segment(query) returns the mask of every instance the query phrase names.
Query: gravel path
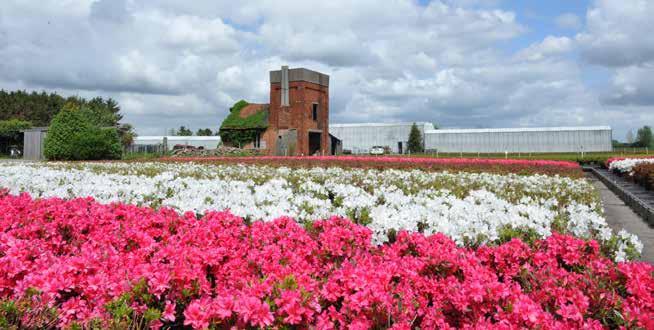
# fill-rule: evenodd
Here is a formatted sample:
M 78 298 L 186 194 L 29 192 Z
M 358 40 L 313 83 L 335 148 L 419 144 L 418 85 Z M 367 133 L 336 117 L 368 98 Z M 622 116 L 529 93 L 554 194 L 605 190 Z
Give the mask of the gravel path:
M 629 232 L 637 235 L 642 242 L 644 246 L 641 259 L 654 264 L 654 229 L 648 226 L 648 224 L 607 187 L 592 174 L 588 172 L 587 177 L 593 184 L 600 193 L 601 198 L 603 205 L 606 219 L 610 227 L 616 232 L 623 228 Z

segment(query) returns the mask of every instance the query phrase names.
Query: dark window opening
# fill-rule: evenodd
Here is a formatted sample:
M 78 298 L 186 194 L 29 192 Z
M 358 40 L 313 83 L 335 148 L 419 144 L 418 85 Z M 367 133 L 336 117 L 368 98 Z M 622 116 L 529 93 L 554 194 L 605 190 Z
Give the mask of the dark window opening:
M 318 104 L 314 103 L 313 105 L 312 103 L 312 119 L 315 121 L 319 120 L 318 119 Z
M 261 147 L 261 133 L 257 133 L 253 142 L 255 148 L 257 149 Z

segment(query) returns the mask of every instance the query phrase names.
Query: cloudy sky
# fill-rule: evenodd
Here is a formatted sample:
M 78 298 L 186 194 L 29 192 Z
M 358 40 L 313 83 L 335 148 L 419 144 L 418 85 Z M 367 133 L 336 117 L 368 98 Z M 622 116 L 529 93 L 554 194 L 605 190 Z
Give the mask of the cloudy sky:
M 268 71 L 284 65 L 311 68 L 331 75 L 331 122 L 431 121 L 443 127 L 521 127 L 571 125 L 612 125 L 615 137 L 623 140 L 627 131 L 654 121 L 654 0 L 550 0 L 546 1 L 470 0 L 357 0 L 301 1 L 279 0 L 244 1 L 196 0 L 3 0 L 0 9 L 0 89 L 54 90 L 65 95 L 113 97 L 119 101 L 127 121 L 135 125 L 140 135 L 163 134 L 166 129 L 183 125 L 195 129 L 203 127 L 217 128 L 235 101 L 268 102 Z

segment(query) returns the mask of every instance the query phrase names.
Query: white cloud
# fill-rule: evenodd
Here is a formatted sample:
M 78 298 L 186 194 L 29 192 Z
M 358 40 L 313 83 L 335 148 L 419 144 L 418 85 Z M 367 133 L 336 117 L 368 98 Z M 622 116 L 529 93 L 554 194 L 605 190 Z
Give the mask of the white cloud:
M 641 120 L 649 120 L 632 127 L 640 126 L 653 123 L 652 117 L 654 102 L 654 48 L 654 34 L 649 31 L 654 31 L 654 3 L 647 0 L 617 1 L 597 0 L 587 12 L 587 28 L 575 37 L 581 50 L 582 59 L 592 64 L 607 68 L 612 76 L 607 88 L 601 91 L 601 100 L 608 110 L 612 112 L 611 117 L 624 117 L 621 121 L 631 123 L 637 118 Z M 649 113 L 645 116 L 642 112 Z
M 654 30 L 654 2 L 647 0 L 613 1 L 608 0 L 597 0 L 587 13 L 586 20 L 587 29 L 575 36 L 581 48 L 583 57 L 590 63 L 609 67 L 620 67 L 632 65 L 639 65 L 654 61 L 654 33 L 649 32 Z
M 128 120 L 135 124 L 140 134 L 161 134 L 163 129 L 181 126 L 217 128 L 233 102 L 240 99 L 261 102 L 268 101 L 268 71 L 285 64 L 311 68 L 331 75 L 330 102 L 332 122 L 432 120 L 446 126 L 470 127 L 531 125 L 604 124 L 618 116 L 600 105 L 595 94 L 584 85 L 578 65 L 572 56 L 579 42 L 585 60 L 603 63 L 594 50 L 612 46 L 604 34 L 609 31 L 626 36 L 617 28 L 603 27 L 602 17 L 608 17 L 600 2 L 587 14 L 588 28 L 573 39 L 565 36 L 550 36 L 519 51 L 509 52 L 504 48 L 529 30 L 512 11 L 498 10 L 496 1 L 432 1 L 425 6 L 411 0 L 322 1 L 265 0 L 236 3 L 231 1 L 117 0 L 68 0 L 40 2 L 8 1 L 0 9 L 0 87 L 47 88 L 70 94 L 111 96 L 119 100 Z M 624 71 L 622 79 L 614 79 L 614 103 L 634 95 L 630 91 L 647 91 L 642 74 Z M 629 65 L 642 65 L 647 47 L 629 41 L 638 54 Z
M 561 37 L 547 36 L 542 42 L 530 45 L 530 46 L 524 49 L 517 54 L 518 58 L 525 59 L 531 61 L 539 61 L 550 57 L 569 53 L 574 47 L 573 41 L 567 37 Z

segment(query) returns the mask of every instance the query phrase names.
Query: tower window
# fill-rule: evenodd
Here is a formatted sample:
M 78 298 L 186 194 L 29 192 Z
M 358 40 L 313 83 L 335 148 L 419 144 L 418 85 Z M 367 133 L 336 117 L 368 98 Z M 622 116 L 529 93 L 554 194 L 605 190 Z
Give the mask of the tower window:
M 313 103 L 312 106 L 312 119 L 315 121 L 319 120 L 318 119 L 318 105 L 317 103 Z

